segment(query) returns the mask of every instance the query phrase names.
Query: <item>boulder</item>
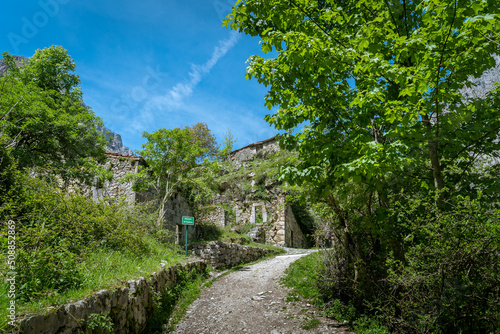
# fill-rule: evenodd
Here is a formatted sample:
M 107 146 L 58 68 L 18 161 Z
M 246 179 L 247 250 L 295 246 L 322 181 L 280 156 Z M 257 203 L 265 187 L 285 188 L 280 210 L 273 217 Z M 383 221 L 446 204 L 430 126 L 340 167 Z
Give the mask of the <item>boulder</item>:
M 265 243 L 265 233 L 264 229 L 260 226 L 257 226 L 249 231 L 247 235 L 255 242 L 261 243 Z

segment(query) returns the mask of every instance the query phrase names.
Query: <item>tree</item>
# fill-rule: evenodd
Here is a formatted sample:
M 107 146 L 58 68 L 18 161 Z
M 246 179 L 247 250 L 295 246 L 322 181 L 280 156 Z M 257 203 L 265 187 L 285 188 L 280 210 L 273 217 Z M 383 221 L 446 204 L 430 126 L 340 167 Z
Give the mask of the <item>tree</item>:
M 343 211 L 329 186 L 340 182 L 353 182 L 374 191 L 382 208 L 388 206 L 387 198 L 390 192 L 396 192 L 403 187 L 422 187 L 439 190 L 446 186 L 458 190 L 469 182 L 464 178 L 473 171 L 474 161 L 480 157 L 497 155 L 500 145 L 496 139 L 500 128 L 500 113 L 498 88 L 485 98 L 463 98 L 460 88 L 471 85 L 470 76 L 477 76 L 495 64 L 492 55 L 500 51 L 498 40 L 500 10 L 495 1 L 455 1 L 427 0 L 407 2 L 374 0 L 352 1 L 314 1 L 306 0 L 272 1 L 251 0 L 237 3 L 225 25 L 261 39 L 263 52 L 277 51 L 277 57 L 266 59 L 254 55 L 249 60 L 246 78 L 255 78 L 270 88 L 266 98 L 266 107 L 279 107 L 276 113 L 265 118 L 278 129 L 289 130 L 307 121 L 309 125 L 295 135 L 289 133 L 282 136 L 282 146 L 300 151 L 302 164 L 284 169 L 288 180 L 296 183 L 313 182 L 322 197 L 327 198 L 342 221 Z
M 80 81 L 77 75 L 73 73 L 76 64 L 62 47 L 54 46 L 43 50 L 37 50 L 30 60 L 19 67 L 15 66 L 13 59 L 7 52 L 3 54 L 9 70 L 0 80 L 0 132 L 2 136 L 2 152 L 9 152 L 15 160 L 17 167 L 22 170 L 40 168 L 46 172 L 55 173 L 67 179 L 75 177 L 84 178 L 88 181 L 92 180 L 97 169 L 94 161 L 102 162 L 105 158 L 105 142 L 102 134 L 96 130 L 96 126 L 103 124 L 82 101 L 82 94 L 78 85 Z
M 358 0 L 328 1 L 306 0 L 245 0 L 237 3 L 224 25 L 260 38 L 263 51 L 277 56 L 268 58 L 251 56 L 247 70 L 247 79 L 254 78 L 269 88 L 265 104 L 270 109 L 277 107 L 275 114 L 266 116 L 266 120 L 280 130 L 289 130 L 306 123 L 302 131 L 281 135 L 281 146 L 299 152 L 299 165 L 283 168 L 284 177 L 291 183 L 309 185 L 318 200 L 328 203 L 335 216 L 336 229 L 349 266 L 354 268 L 349 282 L 354 293 L 380 291 L 379 280 L 384 278 L 385 259 L 390 253 L 404 265 L 406 261 L 404 241 L 408 231 L 395 220 L 388 219 L 392 196 L 401 192 L 426 194 L 430 190 L 439 192 L 438 205 L 445 206 L 446 200 L 459 194 L 474 197 L 478 190 L 492 194 L 489 200 L 498 202 L 499 179 L 492 178 L 490 183 L 483 182 L 477 168 L 478 159 L 490 160 L 498 155 L 500 144 L 497 139 L 500 127 L 500 95 L 498 87 L 484 97 L 464 97 L 461 88 L 474 86 L 471 77 L 478 77 L 495 63 L 492 54 L 499 53 L 500 9 L 494 0 L 420 0 L 416 1 Z M 363 304 L 365 295 L 357 296 Z
M 219 154 L 219 145 L 217 145 L 216 137 L 212 134 L 206 123 L 200 122 L 195 124 L 190 127 L 186 127 L 191 133 L 191 141 L 194 145 L 197 141 L 199 143 L 200 147 L 204 149 L 200 154 L 198 158 L 199 163 L 204 160 L 202 159 L 208 158 L 213 160 L 217 158 Z
M 312 152 L 300 170 L 315 178 L 327 168 L 327 174 L 339 178 L 352 178 L 363 183 L 362 178 L 382 177 L 388 173 L 399 173 L 404 167 L 420 171 L 411 175 L 428 186 L 440 189 L 447 183 L 442 173 L 460 157 L 469 162 L 480 154 L 491 154 L 500 147 L 493 139 L 497 138 L 499 107 L 489 98 L 463 100 L 460 89 L 470 84 L 469 76 L 477 76 L 495 64 L 492 54 L 499 51 L 498 34 L 498 5 L 493 1 L 389 1 L 375 0 L 353 1 L 268 1 L 252 0 L 239 3 L 225 24 L 261 39 L 262 50 L 268 52 L 274 49 L 279 53 L 276 58 L 265 59 L 257 56 L 250 57 L 247 78 L 254 77 L 271 88 L 265 98 L 268 108 L 279 106 L 277 113 L 266 118 L 279 129 L 290 129 L 308 120 L 312 126 L 295 136 L 284 135 L 285 145 L 291 148 L 298 145 L 300 150 Z
M 165 206 L 167 202 L 179 188 L 188 173 L 197 163 L 197 159 L 209 150 L 205 147 L 202 147 L 200 141 L 193 141 L 192 130 L 187 127 L 182 129 L 178 128 L 169 130 L 165 129 L 159 129 L 151 133 L 144 132 L 143 136 L 147 141 L 137 153 L 144 158 L 147 164 L 139 173 L 131 176 L 135 179 L 135 188 L 138 190 L 153 190 L 155 197 L 159 199 L 159 207 L 157 223 L 158 228 L 162 228 L 166 212 Z
M 231 131 L 228 129 L 229 130 L 225 133 L 224 144 L 223 148 L 224 149 L 220 150 L 220 157 L 222 160 L 226 158 L 227 155 L 233 151 L 233 148 L 234 144 L 237 140 L 237 137 L 235 140 Z

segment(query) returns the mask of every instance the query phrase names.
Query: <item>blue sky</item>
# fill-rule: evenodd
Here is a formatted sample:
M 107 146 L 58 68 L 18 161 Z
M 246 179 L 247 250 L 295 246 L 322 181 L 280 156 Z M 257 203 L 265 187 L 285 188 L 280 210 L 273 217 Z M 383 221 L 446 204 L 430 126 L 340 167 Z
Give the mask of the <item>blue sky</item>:
M 272 136 L 277 132 L 264 121 L 264 116 L 270 112 L 264 105 L 265 87 L 252 80 L 245 80 L 246 60 L 253 54 L 262 54 L 258 39 L 243 35 L 222 27 L 222 19 L 228 14 L 234 1 L 226 0 L 144 0 L 140 1 L 118 0 L 29 0 L 19 1 L 7 0 L 0 15 L 0 50 L 29 57 L 38 49 L 61 44 L 77 63 L 76 73 L 80 76 L 84 100 L 111 130 L 121 134 L 124 144 L 134 150 L 140 149 L 143 140 L 141 135 L 143 131 L 151 132 L 159 128 L 176 128 L 205 121 L 221 143 L 228 128 L 237 139 L 235 149 Z

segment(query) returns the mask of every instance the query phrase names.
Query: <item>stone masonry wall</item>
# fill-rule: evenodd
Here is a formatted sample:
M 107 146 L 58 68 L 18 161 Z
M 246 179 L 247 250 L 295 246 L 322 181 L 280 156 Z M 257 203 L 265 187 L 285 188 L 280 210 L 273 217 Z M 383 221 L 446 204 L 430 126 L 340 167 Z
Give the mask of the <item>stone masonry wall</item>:
M 284 194 L 279 194 L 274 200 L 265 202 L 259 201 L 254 201 L 238 202 L 236 201 L 228 202 L 233 208 L 236 218 L 235 224 L 252 223 L 265 228 L 265 239 L 266 243 L 289 247 L 298 247 L 305 248 L 307 245 L 306 238 L 299 226 L 290 206 L 286 201 Z M 207 213 L 202 216 L 202 221 L 217 225 L 221 225 L 221 220 L 225 219 L 226 224 L 228 221 L 221 207 L 215 206 L 210 208 L 206 208 Z M 259 222 L 256 219 L 256 214 L 259 210 L 263 220 Z
M 242 262 L 251 262 L 263 256 L 275 252 L 272 250 L 242 245 L 231 243 L 232 244 L 227 244 L 221 241 L 214 241 L 207 243 L 198 243 L 189 245 L 188 248 L 193 255 L 201 256 L 199 257 L 216 268 L 226 268 L 234 266 Z
M 286 220 L 285 229 L 285 244 L 289 247 L 307 248 L 307 242 L 306 238 L 304 234 L 300 228 L 297 222 L 294 214 L 289 204 L 287 202 L 285 205 L 285 222 Z
M 222 207 L 213 205 L 214 206 L 209 206 L 203 207 L 201 211 L 196 218 L 200 221 L 204 222 L 211 223 L 217 226 L 225 226 L 228 224 L 227 215 L 226 211 Z
M 118 199 L 123 197 L 124 198 L 131 203 L 136 201 L 136 194 L 132 189 L 132 182 L 121 182 L 120 179 L 127 174 L 137 172 L 138 166 L 145 163 L 143 159 L 139 157 L 128 156 L 124 156 L 114 153 L 107 153 L 108 160 L 104 166 L 113 173 L 113 177 L 111 181 L 106 181 L 103 185 L 99 185 L 92 187 L 92 196 L 95 202 L 104 196 Z
M 276 141 L 276 137 L 273 137 L 266 140 L 254 143 L 234 151 L 228 154 L 227 160 L 232 161 L 236 160 L 240 162 L 250 161 L 254 159 L 256 155 L 266 156 L 266 155 L 275 153 L 280 151 L 279 145 Z
M 142 333 L 153 310 L 154 294 L 164 292 L 177 283 L 179 270 L 195 270 L 200 273 L 205 271 L 208 262 L 217 268 L 234 266 L 242 262 L 250 262 L 275 251 L 272 250 L 226 243 L 219 241 L 215 241 L 208 243 L 190 244 L 191 252 L 201 257 L 202 261 L 196 261 L 181 265 L 176 265 L 152 274 L 148 279 L 144 278 L 128 281 L 126 287 L 120 287 L 113 290 L 102 290 L 84 300 L 64 305 L 51 311 L 45 315 L 31 315 L 19 320 L 19 328 L 11 333 L 34 334 L 89 334 L 93 331 L 87 328 L 85 323 L 91 314 L 102 314 L 108 316 L 113 322 L 113 333 Z
M 33 315 L 20 320 L 18 331 L 12 333 L 35 334 L 66 334 L 93 333 L 85 325 L 85 321 L 92 314 L 105 314 L 113 321 L 113 333 L 142 333 L 148 319 L 152 312 L 154 300 L 153 293 L 162 292 L 177 283 L 179 270 L 195 270 L 200 273 L 206 269 L 206 263 L 202 261 L 196 261 L 187 264 L 174 266 L 152 274 L 148 279 L 143 278 L 128 281 L 128 286 L 116 288 L 115 290 L 102 290 L 84 300 L 64 305 L 44 315 Z
M 277 201 L 276 206 L 278 209 L 274 211 L 273 218 L 273 225 L 270 230 L 266 234 L 266 242 L 277 245 L 282 246 L 287 246 L 285 238 L 286 219 L 285 210 L 285 200 L 284 196 L 280 196 Z

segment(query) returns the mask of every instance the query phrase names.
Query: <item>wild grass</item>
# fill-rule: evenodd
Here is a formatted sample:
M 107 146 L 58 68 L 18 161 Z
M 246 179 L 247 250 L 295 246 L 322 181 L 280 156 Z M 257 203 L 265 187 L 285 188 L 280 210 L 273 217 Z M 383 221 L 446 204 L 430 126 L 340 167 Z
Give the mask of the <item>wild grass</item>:
M 179 246 L 173 245 L 164 245 L 149 237 L 147 241 L 150 247 L 150 254 L 138 256 L 134 253 L 107 249 L 96 249 L 86 257 L 84 261 L 78 265 L 83 277 L 80 288 L 67 290 L 61 293 L 54 291 L 48 291 L 44 297 L 27 302 L 16 301 L 16 313 L 17 317 L 28 314 L 43 314 L 60 305 L 86 298 L 97 291 L 103 289 L 113 289 L 121 286 L 125 286 L 127 281 L 141 277 L 147 277 L 162 268 L 162 262 L 166 268 L 181 262 L 186 258 Z M 8 327 L 7 320 L 7 306 L 10 301 L 7 295 L 7 285 L 3 283 L 0 290 L 0 331 L 7 331 Z
M 285 273 L 281 280 L 282 284 L 290 289 L 288 301 L 303 299 L 323 310 L 325 316 L 333 318 L 339 322 L 348 321 L 350 327 L 358 334 L 389 334 L 388 329 L 382 325 L 377 319 L 363 315 L 356 315 L 354 308 L 352 306 L 342 304 L 339 300 L 328 301 L 324 299 L 318 283 L 321 278 L 319 275 L 323 266 L 323 256 L 322 252 L 318 252 L 305 256 L 292 263 Z M 304 324 L 309 330 L 318 325 L 314 318 L 310 321 Z

